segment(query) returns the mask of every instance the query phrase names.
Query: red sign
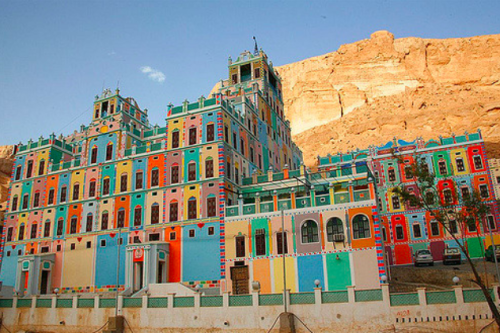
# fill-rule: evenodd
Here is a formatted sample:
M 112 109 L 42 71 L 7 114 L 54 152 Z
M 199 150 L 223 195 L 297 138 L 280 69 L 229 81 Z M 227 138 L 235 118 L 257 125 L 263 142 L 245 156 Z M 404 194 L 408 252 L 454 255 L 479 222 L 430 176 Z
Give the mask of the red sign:
M 138 248 L 133 250 L 133 261 L 136 262 L 140 262 L 144 260 L 144 250 L 142 248 Z

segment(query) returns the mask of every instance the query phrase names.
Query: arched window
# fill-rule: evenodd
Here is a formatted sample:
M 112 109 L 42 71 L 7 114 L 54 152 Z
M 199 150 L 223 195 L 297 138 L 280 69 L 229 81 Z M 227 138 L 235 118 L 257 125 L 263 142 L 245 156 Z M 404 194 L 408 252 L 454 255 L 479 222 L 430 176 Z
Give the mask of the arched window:
M 22 209 L 26 209 L 28 208 L 29 200 L 29 195 L 27 194 L 26 193 L 23 197 Z
M 197 217 L 197 206 L 196 199 L 195 197 L 191 197 L 188 201 L 188 219 L 196 219 Z
M 117 227 L 119 228 L 123 228 L 125 223 L 125 210 L 124 208 L 120 208 L 118 211 L 117 216 Z
M 214 162 L 213 158 L 210 157 L 205 160 L 205 178 L 210 178 L 214 177 Z
M 90 163 L 93 164 L 97 162 L 98 149 L 97 146 L 93 146 L 95 147 L 92 147 L 91 152 L 91 159 Z
M 369 238 L 371 234 L 370 231 L 370 225 L 368 217 L 364 215 L 358 214 L 353 218 L 352 222 L 353 234 L 353 238 L 356 239 Z
M 329 242 L 344 241 L 344 233 L 343 224 L 340 218 L 335 217 L 328 220 L 326 230 L 327 228 L 327 239 Z
M 302 243 L 314 243 L 319 241 L 318 234 L 318 226 L 316 222 L 312 220 L 308 220 L 302 225 L 301 229 L 302 239 Z
M 142 223 L 142 208 L 140 206 L 136 206 L 135 210 L 134 211 L 134 226 L 140 226 Z
M 120 179 L 120 191 L 122 192 L 126 192 L 127 190 L 127 173 L 122 173 Z
M 448 171 L 447 170 L 446 161 L 444 159 L 440 159 L 442 160 L 439 160 L 438 165 L 440 175 L 446 175 Z
M 96 181 L 97 180 L 93 179 L 89 182 L 89 196 L 90 198 L 95 197 L 96 193 Z
M 67 190 L 67 188 L 65 184 L 64 186 L 62 186 L 60 194 L 60 201 L 61 203 L 66 202 Z
M 113 157 L 113 144 L 111 143 L 109 143 L 106 148 L 106 161 L 108 161 L 112 159 Z
M 56 234 L 57 236 L 61 236 L 63 233 L 63 225 L 64 221 L 62 217 L 58 219 L 57 223 L 57 227 Z
M 179 183 L 179 165 L 175 164 L 171 166 L 171 184 L 174 184 Z
M 150 186 L 153 187 L 158 186 L 159 184 L 159 169 L 157 168 L 153 168 L 151 171 L 151 177 Z
M 77 231 L 77 217 L 75 216 L 73 216 L 70 221 L 70 234 L 75 234 Z
M 142 170 L 138 170 L 140 171 L 136 171 L 135 177 L 136 179 L 135 184 L 135 188 L 138 189 L 142 189 L 143 187 L 143 174 Z
M 105 211 L 102 213 L 101 220 L 101 230 L 107 230 L 108 228 L 109 215 L 107 211 Z
M 35 223 L 34 224 L 33 223 L 31 227 L 31 231 L 30 238 L 32 239 L 37 238 L 37 224 Z
M 169 221 L 171 222 L 178 221 L 178 203 L 176 200 L 172 200 L 170 203 L 169 208 Z
M 403 240 L 404 238 L 404 229 L 402 225 L 397 225 L 395 226 L 396 240 Z
M 189 145 L 193 145 L 196 144 L 197 130 L 195 127 L 189 129 Z
M 87 215 L 86 222 L 86 232 L 91 232 L 93 228 L 93 215 L 92 213 L 88 213 Z
M 179 147 L 180 137 L 180 132 L 177 130 L 176 130 L 172 132 L 172 148 L 177 148 Z
M 158 203 L 154 203 L 151 207 L 151 224 L 155 224 L 159 223 L 159 205 Z
M 42 175 L 44 174 L 45 164 L 45 160 L 42 159 L 41 161 L 40 159 L 38 171 L 38 175 Z
M 196 162 L 190 162 L 188 165 L 188 181 L 192 181 L 196 180 Z
M 31 160 L 29 161 L 28 162 L 27 167 L 26 178 L 30 178 L 32 176 L 33 166 L 33 161 Z
M 7 231 L 7 236 L 6 240 L 7 242 L 11 242 L 13 239 L 13 227 L 9 227 Z
M 45 225 L 44 223 L 44 228 L 43 237 L 50 237 L 50 232 L 51 224 L 50 220 L 46 220 Z
M 11 208 L 12 206 L 11 210 L 13 211 L 16 211 L 17 210 L 18 202 L 18 197 L 19 196 L 15 195 L 12 200 L 12 205 Z
M 24 239 L 25 225 L 23 224 L 21 224 L 19 228 L 18 240 L 22 240 Z
M 73 200 L 75 201 L 79 199 L 79 191 L 80 187 L 79 183 L 75 183 L 73 186 Z
M 453 202 L 453 197 L 451 189 L 444 189 L 443 191 L 444 203 L 447 204 L 452 204 Z
M 17 166 L 15 174 L 15 180 L 19 180 L 21 177 L 22 171 L 21 173 L 22 169 L 22 166 L 20 165 L 18 166 Z

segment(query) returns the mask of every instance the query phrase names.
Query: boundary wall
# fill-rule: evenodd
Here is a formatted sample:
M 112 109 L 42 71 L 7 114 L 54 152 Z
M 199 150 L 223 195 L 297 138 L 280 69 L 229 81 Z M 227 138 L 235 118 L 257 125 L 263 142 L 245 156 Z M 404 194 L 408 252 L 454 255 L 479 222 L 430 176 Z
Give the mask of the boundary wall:
M 388 285 L 383 285 L 381 289 L 360 290 L 350 287 L 345 291 L 324 292 L 319 288 L 307 293 L 288 293 L 286 298 L 289 311 L 295 314 L 314 332 L 349 332 L 360 330 L 364 332 L 397 331 L 401 329 L 417 331 L 476 332 L 492 321 L 491 314 L 480 289 L 465 289 L 456 285 L 453 290 L 427 291 L 423 287 L 412 293 L 389 294 Z M 144 296 L 136 298 L 118 297 L 118 314 L 126 317 L 126 331 L 147 333 L 158 332 L 267 332 L 283 309 L 283 295 L 253 293 L 249 295 L 232 295 L 228 293 L 218 296 L 203 296 L 198 293 L 189 297 L 169 294 L 165 297 Z M 48 332 L 94 332 L 105 324 L 110 316 L 115 316 L 115 298 L 74 296 L 70 297 L 53 295 L 49 297 L 11 298 L 0 299 L 0 308 L 4 325 L 12 332 L 25 331 Z M 496 286 L 490 289 L 496 303 L 500 303 Z M 297 332 L 307 332 L 300 322 L 296 320 Z M 273 332 L 278 332 L 278 322 Z M 8 332 L 3 327 L 0 332 Z

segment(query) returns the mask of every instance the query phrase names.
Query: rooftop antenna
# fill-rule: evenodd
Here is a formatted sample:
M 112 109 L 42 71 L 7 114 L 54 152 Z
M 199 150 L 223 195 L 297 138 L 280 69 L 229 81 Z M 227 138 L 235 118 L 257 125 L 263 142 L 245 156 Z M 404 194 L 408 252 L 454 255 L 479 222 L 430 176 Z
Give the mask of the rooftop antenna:
M 257 41 L 255 36 L 253 36 L 254 44 L 255 44 L 254 49 L 254 55 L 257 56 L 258 56 L 259 52 L 258 51 Z

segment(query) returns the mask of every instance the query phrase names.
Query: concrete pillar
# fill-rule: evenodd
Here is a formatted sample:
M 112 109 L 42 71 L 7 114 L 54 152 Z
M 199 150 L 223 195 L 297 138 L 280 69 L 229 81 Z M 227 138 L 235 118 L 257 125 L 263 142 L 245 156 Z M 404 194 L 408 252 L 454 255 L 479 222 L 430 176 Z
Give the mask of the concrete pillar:
M 493 299 L 498 306 L 499 303 L 499 293 L 498 295 L 499 290 L 499 286 L 496 282 L 495 284 L 492 284 L 493 294 Z
M 122 314 L 123 306 L 123 297 L 124 296 L 120 295 L 118 297 L 117 303 L 118 301 L 117 314 L 120 315 Z M 146 304 L 147 306 L 147 303 Z
M 78 295 L 77 297 L 76 295 L 72 297 L 72 308 L 75 309 L 77 308 L 78 302 Z
M 196 308 L 200 308 L 201 298 L 201 294 L 202 293 L 198 292 L 194 294 L 194 307 Z
M 145 293 L 142 297 L 142 307 L 143 309 L 147 309 L 148 301 L 148 297 Z
M 17 308 L 18 296 L 13 296 L 13 304 L 12 306 L 13 308 Z
M 98 294 L 94 296 L 94 308 L 95 310 L 99 309 L 100 295 Z
M 355 286 L 347 286 L 348 296 L 349 303 L 355 303 Z
M 457 304 L 464 304 L 463 290 L 462 285 L 454 285 L 453 288 L 455 293 L 456 301 Z
M 33 297 L 32 295 L 32 299 L 31 308 L 33 309 L 37 308 L 36 307 L 37 296 L 35 294 Z
M 420 306 L 425 306 L 427 305 L 426 296 L 426 288 L 424 287 L 420 287 L 418 288 L 417 289 L 418 296 L 419 298 L 419 302 Z
M 322 288 L 320 287 L 316 287 L 318 288 L 314 288 L 315 300 L 315 304 L 321 304 L 322 302 Z
M 285 293 L 286 297 L 286 303 L 287 309 L 290 309 L 290 289 L 286 289 Z
M 174 301 L 175 293 L 168 293 L 167 296 L 167 307 L 171 309 L 174 307 Z
M 260 213 L 260 197 L 259 193 L 256 193 L 255 196 L 255 203 L 256 209 L 255 209 L 257 214 Z
M 223 295 L 223 306 L 224 308 L 228 308 L 229 306 L 229 297 L 230 293 L 226 291 L 227 292 L 223 292 L 222 297 Z
M 259 305 L 259 291 L 252 291 L 252 304 L 254 308 L 257 308 Z
M 315 192 L 315 188 L 313 184 L 311 187 L 310 196 L 310 207 L 314 207 L 316 206 L 316 202 L 315 198 L 316 196 Z
M 51 298 L 51 308 L 56 308 L 57 302 L 57 295 L 55 294 L 53 294 Z
M 382 294 L 384 303 L 388 306 L 390 306 L 390 297 L 389 288 L 389 284 L 385 283 L 383 283 L 382 285 L 381 283 Z
M 335 204 L 335 198 L 334 193 L 335 195 L 334 188 L 334 184 L 332 183 L 330 183 L 329 186 L 330 203 L 331 205 Z

